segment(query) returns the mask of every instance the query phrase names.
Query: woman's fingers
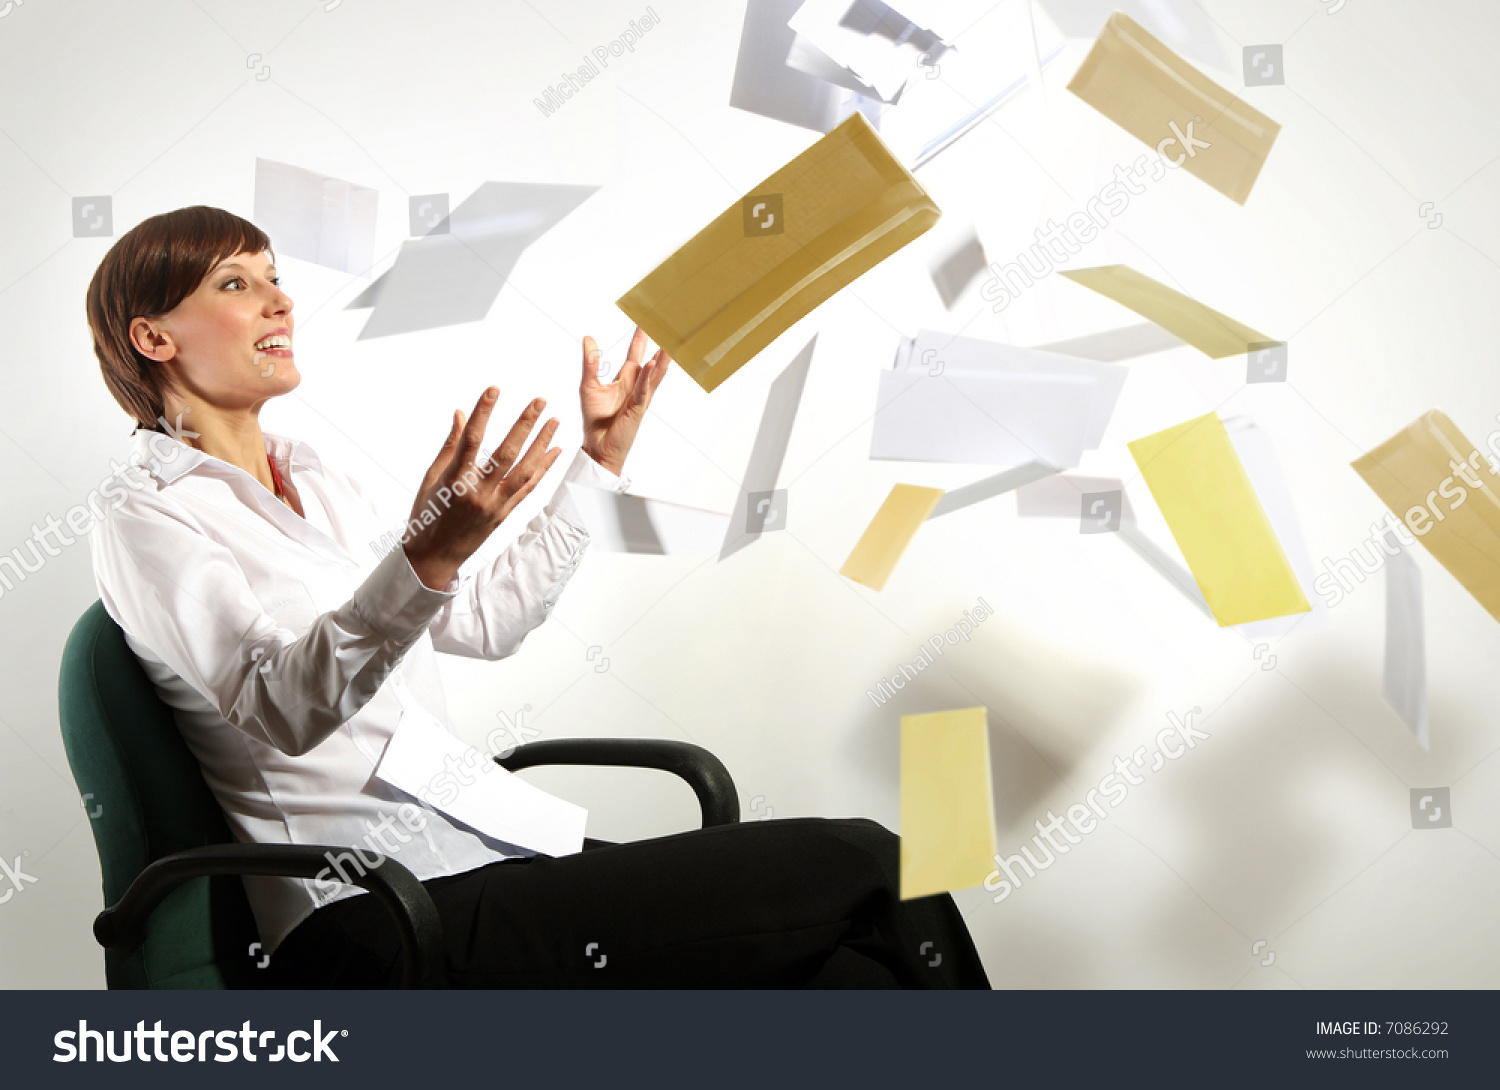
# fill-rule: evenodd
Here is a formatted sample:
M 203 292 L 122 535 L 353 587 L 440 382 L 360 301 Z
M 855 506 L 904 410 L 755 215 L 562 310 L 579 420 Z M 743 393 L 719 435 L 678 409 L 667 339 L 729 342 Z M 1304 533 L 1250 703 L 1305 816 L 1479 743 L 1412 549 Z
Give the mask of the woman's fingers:
M 642 358 L 647 340 L 646 334 L 640 326 L 636 326 L 627 355 L 627 362 L 639 365 Z
M 529 475 L 534 473 L 546 454 L 552 437 L 559 425 L 557 418 L 552 418 L 543 427 L 525 454 L 510 472 L 506 473 L 506 484 L 510 484 L 513 477 L 523 481 Z
M 449 430 L 435 458 L 424 476 L 421 488 L 425 492 L 430 485 L 444 476 L 453 457 L 462 430 L 463 414 L 456 409 L 451 420 Z
M 546 451 L 541 462 L 531 474 L 503 502 L 500 509 L 500 516 L 502 520 L 510 515 L 513 509 L 518 506 L 545 476 L 561 452 L 561 448 L 552 448 Z M 534 444 L 533 449 L 539 449 L 544 446 L 540 439 Z M 507 477 L 507 482 L 515 473 Z
M 502 442 L 491 455 L 492 466 L 490 472 L 502 478 L 507 474 L 520 455 L 523 444 L 530 433 L 546 404 L 545 399 L 535 399 L 523 411 Z
M 586 387 L 591 381 L 598 382 L 598 371 L 602 358 L 602 354 L 593 338 L 586 335 L 583 340 L 583 383 Z
M 489 387 L 480 397 L 471 416 L 463 430 L 458 446 L 459 466 L 467 467 L 474 464 L 488 421 L 498 397 L 498 390 L 494 387 Z

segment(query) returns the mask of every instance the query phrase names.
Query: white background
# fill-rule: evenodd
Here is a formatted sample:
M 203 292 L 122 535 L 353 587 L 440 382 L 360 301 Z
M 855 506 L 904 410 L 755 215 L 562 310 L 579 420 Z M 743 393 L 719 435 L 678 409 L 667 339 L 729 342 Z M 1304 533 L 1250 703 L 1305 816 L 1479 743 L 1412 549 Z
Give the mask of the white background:
M 1260 654 L 1237 633 L 1221 631 L 1111 535 L 1081 535 L 1071 521 L 1017 520 L 1012 496 L 991 500 L 925 525 L 879 594 L 836 574 L 893 482 L 957 488 L 993 469 L 867 460 L 877 380 L 899 338 L 927 327 L 1028 346 L 1135 323 L 1135 316 L 1054 274 L 996 315 L 971 291 L 947 313 L 925 273 L 940 236 L 932 231 L 811 314 L 710 396 L 679 370 L 666 377 L 626 468 L 636 493 L 730 511 L 769 383 L 815 332 L 820 338 L 784 470 L 791 526 L 728 559 L 589 554 L 548 622 L 501 664 L 442 659 L 455 721 L 473 743 L 527 703 L 541 735 L 687 738 L 715 752 L 735 775 L 745 817 L 865 816 L 899 830 L 899 715 L 983 704 L 989 709 L 998 845 L 1008 854 L 1168 722 L 1196 705 L 1209 740 L 1146 780 L 1081 844 L 998 906 L 981 887 L 954 892 L 996 987 L 1492 987 L 1500 980 L 1497 624 L 1424 552 L 1432 750 L 1425 754 L 1380 696 L 1385 593 L 1376 575 L 1331 611 L 1332 630 L 1292 634 Z M 148 215 L 203 202 L 250 217 L 257 155 L 378 188 L 377 273 L 408 236 L 408 195 L 448 191 L 455 206 L 486 179 L 604 187 L 525 254 L 484 322 L 356 343 L 368 312 L 342 309 L 369 281 L 284 257 L 279 267 L 296 305 L 300 389 L 266 408 L 264 429 L 308 440 L 323 458 L 406 505 L 456 409 L 498 384 L 501 421 L 545 395 L 567 460 L 579 440 L 580 338 L 589 333 L 616 363 L 632 328 L 613 300 L 818 135 L 727 106 L 744 11 L 742 3 L 651 0 L 661 24 L 549 118 L 532 101 L 645 13 L 645 3 L 433 3 L 198 0 L 144 4 L 27 0 L 0 18 L 0 553 L 84 498 L 126 453 L 130 422 L 103 387 L 83 316 L 84 288 L 112 240 L 71 237 L 71 197 L 110 194 L 116 237 Z M 1284 128 L 1244 208 L 1180 170 L 1151 187 L 1072 264 L 1128 263 L 1291 345 L 1288 382 L 1245 386 L 1244 359 L 1212 361 L 1189 347 L 1136 359 L 1107 436 L 1080 472 L 1123 477 L 1147 532 L 1176 552 L 1124 443 L 1206 412 L 1250 414 L 1275 440 L 1315 560 L 1348 554 L 1385 510 L 1348 463 L 1429 409 L 1441 408 L 1481 446 L 1500 415 L 1492 314 L 1500 273 L 1499 14 L 1480 0 L 1351 0 L 1338 11 L 1318 0 L 1156 1 L 1127 10 L 1221 85 L 1241 93 L 1243 46 L 1284 42 L 1287 83 L 1243 92 Z M 67 632 L 97 595 L 83 539 L 0 599 L 0 853 L 40 879 L 0 907 L 0 987 L 103 987 L 103 957 L 88 928 L 102 906 L 97 856 L 59 738 L 55 679 Z M 1039 0 L 1038 38 L 1069 46 L 1048 68 L 1045 95 L 1028 88 L 918 174 L 954 229 L 973 222 L 992 260 L 1012 260 L 1047 219 L 1075 211 L 1145 148 L 1064 89 L 1112 5 Z M 697 824 L 692 792 L 663 773 L 635 770 L 537 770 L 527 778 L 591 808 L 589 834 L 611 840 L 661 835 Z M 984 597 L 998 612 L 883 708 L 865 694 Z M 1451 787 L 1453 828 L 1413 830 L 1409 788 Z M 491 543 L 517 531 L 552 492 L 559 467 Z M 995 62 L 1025 71 L 1022 49 Z

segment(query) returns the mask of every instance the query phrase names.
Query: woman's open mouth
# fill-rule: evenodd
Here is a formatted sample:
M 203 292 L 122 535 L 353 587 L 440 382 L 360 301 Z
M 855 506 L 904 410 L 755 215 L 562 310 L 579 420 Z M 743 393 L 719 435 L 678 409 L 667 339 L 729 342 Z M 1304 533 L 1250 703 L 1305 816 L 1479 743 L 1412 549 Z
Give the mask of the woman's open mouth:
M 291 339 L 289 335 L 273 335 L 262 340 L 254 346 L 257 352 L 277 358 L 291 358 L 293 354 L 291 346 Z

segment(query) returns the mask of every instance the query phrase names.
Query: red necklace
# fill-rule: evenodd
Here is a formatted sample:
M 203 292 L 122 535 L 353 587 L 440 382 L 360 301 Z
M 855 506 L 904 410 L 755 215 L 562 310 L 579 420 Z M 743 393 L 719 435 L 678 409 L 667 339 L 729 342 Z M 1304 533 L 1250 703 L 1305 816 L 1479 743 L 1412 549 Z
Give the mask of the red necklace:
M 274 485 L 274 493 L 277 498 L 285 499 L 285 495 L 283 481 L 276 464 L 268 454 L 267 459 Z

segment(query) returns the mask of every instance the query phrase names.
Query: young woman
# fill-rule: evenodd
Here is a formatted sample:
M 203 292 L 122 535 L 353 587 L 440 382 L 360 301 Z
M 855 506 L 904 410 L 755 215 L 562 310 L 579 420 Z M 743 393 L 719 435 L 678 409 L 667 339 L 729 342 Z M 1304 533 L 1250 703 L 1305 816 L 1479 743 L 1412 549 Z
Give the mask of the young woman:
M 435 652 L 500 660 L 545 619 L 588 545 L 588 529 L 569 493 L 572 482 L 624 490 L 621 471 L 642 419 L 671 362 L 663 350 L 645 361 L 646 335 L 638 327 L 617 380 L 599 382 L 597 345 L 585 336 L 580 391 L 584 441 L 551 501 L 494 562 L 460 579 L 457 571 L 554 465 L 556 417 L 522 450 L 546 405 L 533 400 L 488 458 L 479 449 L 499 391 L 486 389 L 467 419 L 457 411 L 417 494 L 403 539 L 376 561 L 368 544 L 390 534 L 355 480 L 322 463 L 308 443 L 262 432 L 258 416 L 266 402 L 299 386 L 291 300 L 280 287 L 266 234 L 225 210 L 197 205 L 150 218 L 119 238 L 88 285 L 87 314 L 106 386 L 137 424 L 124 495 L 90 535 L 100 597 L 173 712 L 236 836 L 244 842 L 350 845 L 342 860 L 378 865 L 372 834 L 428 888 L 443 920 L 448 976 L 454 987 L 989 987 L 971 940 L 948 895 L 900 902 L 897 838 L 870 820 L 788 819 L 720 827 L 553 856 L 484 833 L 375 775 L 388 744 L 404 722 L 451 733 Z M 312 987 L 388 987 L 400 976 L 399 935 L 379 903 L 329 875 L 327 882 L 258 877 L 244 879 L 276 984 Z M 546 830 L 557 801 L 537 790 L 503 816 L 508 828 Z M 606 970 L 584 952 L 590 942 L 607 955 Z

